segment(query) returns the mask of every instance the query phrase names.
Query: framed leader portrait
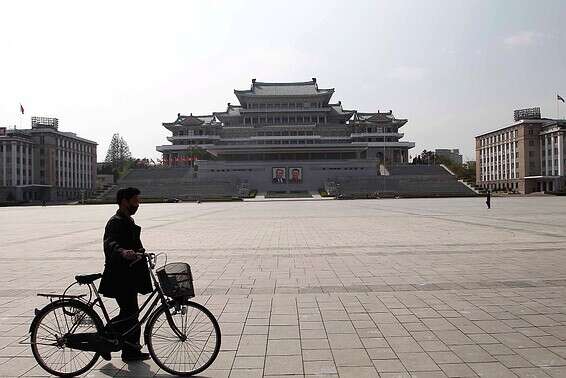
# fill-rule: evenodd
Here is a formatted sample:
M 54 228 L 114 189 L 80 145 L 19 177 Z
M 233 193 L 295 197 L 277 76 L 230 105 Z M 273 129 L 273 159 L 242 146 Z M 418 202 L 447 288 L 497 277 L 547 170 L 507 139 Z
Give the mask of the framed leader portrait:
M 272 183 L 277 184 L 285 184 L 287 181 L 286 175 L 286 171 L 285 167 L 273 167 L 272 170 Z
M 289 170 L 289 182 L 292 184 L 301 184 L 303 179 L 302 174 L 302 168 L 300 167 L 290 167 Z

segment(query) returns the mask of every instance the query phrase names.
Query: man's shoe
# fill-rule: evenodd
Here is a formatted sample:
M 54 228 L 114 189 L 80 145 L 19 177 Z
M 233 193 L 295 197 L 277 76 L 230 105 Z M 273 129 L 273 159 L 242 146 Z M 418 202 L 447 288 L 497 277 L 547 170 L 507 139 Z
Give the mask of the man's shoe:
M 138 353 L 127 354 L 123 354 L 122 357 L 122 361 L 125 362 L 129 362 L 142 361 L 147 360 L 151 358 L 149 353 L 137 352 Z
M 111 360 L 111 353 L 109 352 L 101 352 L 100 355 L 104 360 L 109 361 Z

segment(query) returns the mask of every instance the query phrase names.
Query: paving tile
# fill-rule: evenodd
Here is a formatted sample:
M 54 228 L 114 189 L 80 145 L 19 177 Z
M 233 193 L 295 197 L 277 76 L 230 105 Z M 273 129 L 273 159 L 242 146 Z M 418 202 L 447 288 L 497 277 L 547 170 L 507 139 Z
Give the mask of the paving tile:
M 518 368 L 533 367 L 533 365 L 525 359 L 518 355 L 498 355 L 500 356 L 495 356 L 498 361 L 508 368 Z
M 386 339 L 390 347 L 397 353 L 418 352 L 422 352 L 423 350 L 417 342 L 411 337 L 387 337 Z
M 456 345 L 450 347 L 453 352 L 463 361 L 467 363 L 476 362 L 490 362 L 495 361 L 494 357 L 492 356 L 479 346 L 477 345 Z
M 440 364 L 462 363 L 462 361 L 455 353 L 448 351 L 440 351 L 436 352 L 428 352 L 428 355 L 433 359 L 435 363 Z
M 434 331 L 435 335 L 445 344 L 450 345 L 465 345 L 474 344 L 474 342 L 467 336 L 459 330 L 445 330 L 441 331 Z
M 336 349 L 355 349 L 363 347 L 360 339 L 357 335 L 345 334 L 331 334 L 333 335 L 328 335 L 328 339 L 331 349 L 335 350 Z
M 301 339 L 301 345 L 302 349 L 330 349 L 330 345 L 328 340 L 326 339 Z
M 266 375 L 276 375 L 299 374 L 303 374 L 303 362 L 301 356 L 267 356 L 266 359 L 264 373 Z
M 472 363 L 468 365 L 480 376 L 483 377 L 496 377 L 500 378 L 513 377 L 517 376 L 510 370 L 500 363 L 496 362 L 494 363 Z
M 263 369 L 265 358 L 262 356 L 236 356 L 232 369 Z
M 267 347 L 267 355 L 301 355 L 301 344 L 300 339 L 269 339 Z
M 545 371 L 539 368 L 515 368 L 510 370 L 519 377 L 522 378 L 546 378 L 551 377 Z
M 374 378 L 378 376 L 376 370 L 372 367 L 338 367 L 338 371 L 340 378 Z
M 398 353 L 399 358 L 408 371 L 413 372 L 420 372 L 440 370 L 439 366 L 438 366 L 428 354 L 423 352 L 419 353 Z
M 337 370 L 335 365 L 333 361 L 326 360 L 324 361 L 305 361 L 304 364 L 305 375 L 327 376 L 330 374 L 337 374 Z
M 440 351 L 448 351 L 450 350 L 448 346 L 443 343 L 439 341 L 420 341 L 419 344 L 423 350 L 427 352 Z
M 345 366 L 372 366 L 372 363 L 365 349 L 336 349 L 331 351 L 332 352 L 336 365 L 340 367 Z
M 263 370 L 261 369 L 232 369 L 229 374 L 229 378 L 259 378 L 263 377 Z M 208 375 L 208 371 L 206 371 L 207 376 Z
M 549 367 L 544 369 L 545 372 L 552 377 L 559 378 L 565 377 L 566 375 L 566 367 Z
M 366 351 L 371 359 L 373 360 L 380 359 L 393 359 L 397 358 L 397 356 L 394 351 L 390 348 L 372 348 L 370 349 L 366 349 Z
M 333 360 L 333 356 L 331 351 L 328 349 L 303 349 L 302 352 L 303 359 L 305 362 L 308 361 L 329 361 Z M 369 352 L 371 350 L 367 350 L 369 354 Z
M 269 330 L 268 337 L 270 339 L 299 339 L 299 326 L 269 326 Z
M 389 345 L 386 340 L 385 338 L 361 338 L 362 343 L 365 348 L 382 348 L 389 347 Z
M 390 373 L 407 372 L 404 366 L 399 359 L 389 359 L 385 360 L 371 360 L 375 368 L 380 374 L 383 373 L 392 372 Z
M 449 364 L 439 364 L 439 366 L 445 374 L 449 377 L 478 377 L 478 374 L 471 369 L 467 364 L 459 363 L 453 363 Z
M 492 356 L 505 355 L 512 355 L 516 353 L 513 350 L 506 346 L 502 344 L 482 344 L 481 347 Z
M 520 355 L 531 363 L 536 366 L 561 366 L 566 365 L 566 360 L 553 353 L 547 349 L 543 348 L 519 348 L 514 350 Z
M 492 335 L 503 344 L 513 349 L 518 348 L 535 348 L 540 346 L 529 338 L 519 333 L 505 333 L 503 334 Z

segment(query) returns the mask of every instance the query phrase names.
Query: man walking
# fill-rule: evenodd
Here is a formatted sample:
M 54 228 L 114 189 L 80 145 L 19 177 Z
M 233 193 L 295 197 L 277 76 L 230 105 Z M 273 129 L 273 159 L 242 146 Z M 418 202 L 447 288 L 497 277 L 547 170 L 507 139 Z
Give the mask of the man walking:
M 491 201 L 491 193 L 489 189 L 487 191 L 486 202 L 487 208 L 490 209 Z
M 103 240 L 105 259 L 105 266 L 99 289 L 100 293 L 107 297 L 115 298 L 120 309 L 119 315 L 112 319 L 110 323 L 111 329 L 122 334 L 136 326 L 126 337 L 126 343 L 122 350 L 122 360 L 126 362 L 146 360 L 150 358 L 149 353 L 142 353 L 140 342 L 141 328 L 137 326 L 139 311 L 138 294 L 146 294 L 152 292 L 152 285 L 148 267 L 143 260 L 139 261 L 139 256 L 135 253 L 143 248 L 140 237 L 141 227 L 137 226 L 132 218 L 139 206 L 139 198 L 140 190 L 131 187 L 118 190 L 116 200 L 119 208 L 115 215 L 111 217 L 106 226 Z

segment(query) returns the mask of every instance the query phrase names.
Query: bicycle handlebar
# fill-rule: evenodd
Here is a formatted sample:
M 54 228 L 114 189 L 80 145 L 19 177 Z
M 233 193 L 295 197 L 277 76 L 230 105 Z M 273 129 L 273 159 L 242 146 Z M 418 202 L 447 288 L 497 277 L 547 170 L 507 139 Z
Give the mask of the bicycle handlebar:
M 154 253 L 146 253 L 144 248 L 142 248 L 135 252 L 138 257 L 131 263 L 128 265 L 131 267 L 136 263 L 145 258 L 149 265 L 150 269 L 154 269 L 156 265 L 156 254 Z

